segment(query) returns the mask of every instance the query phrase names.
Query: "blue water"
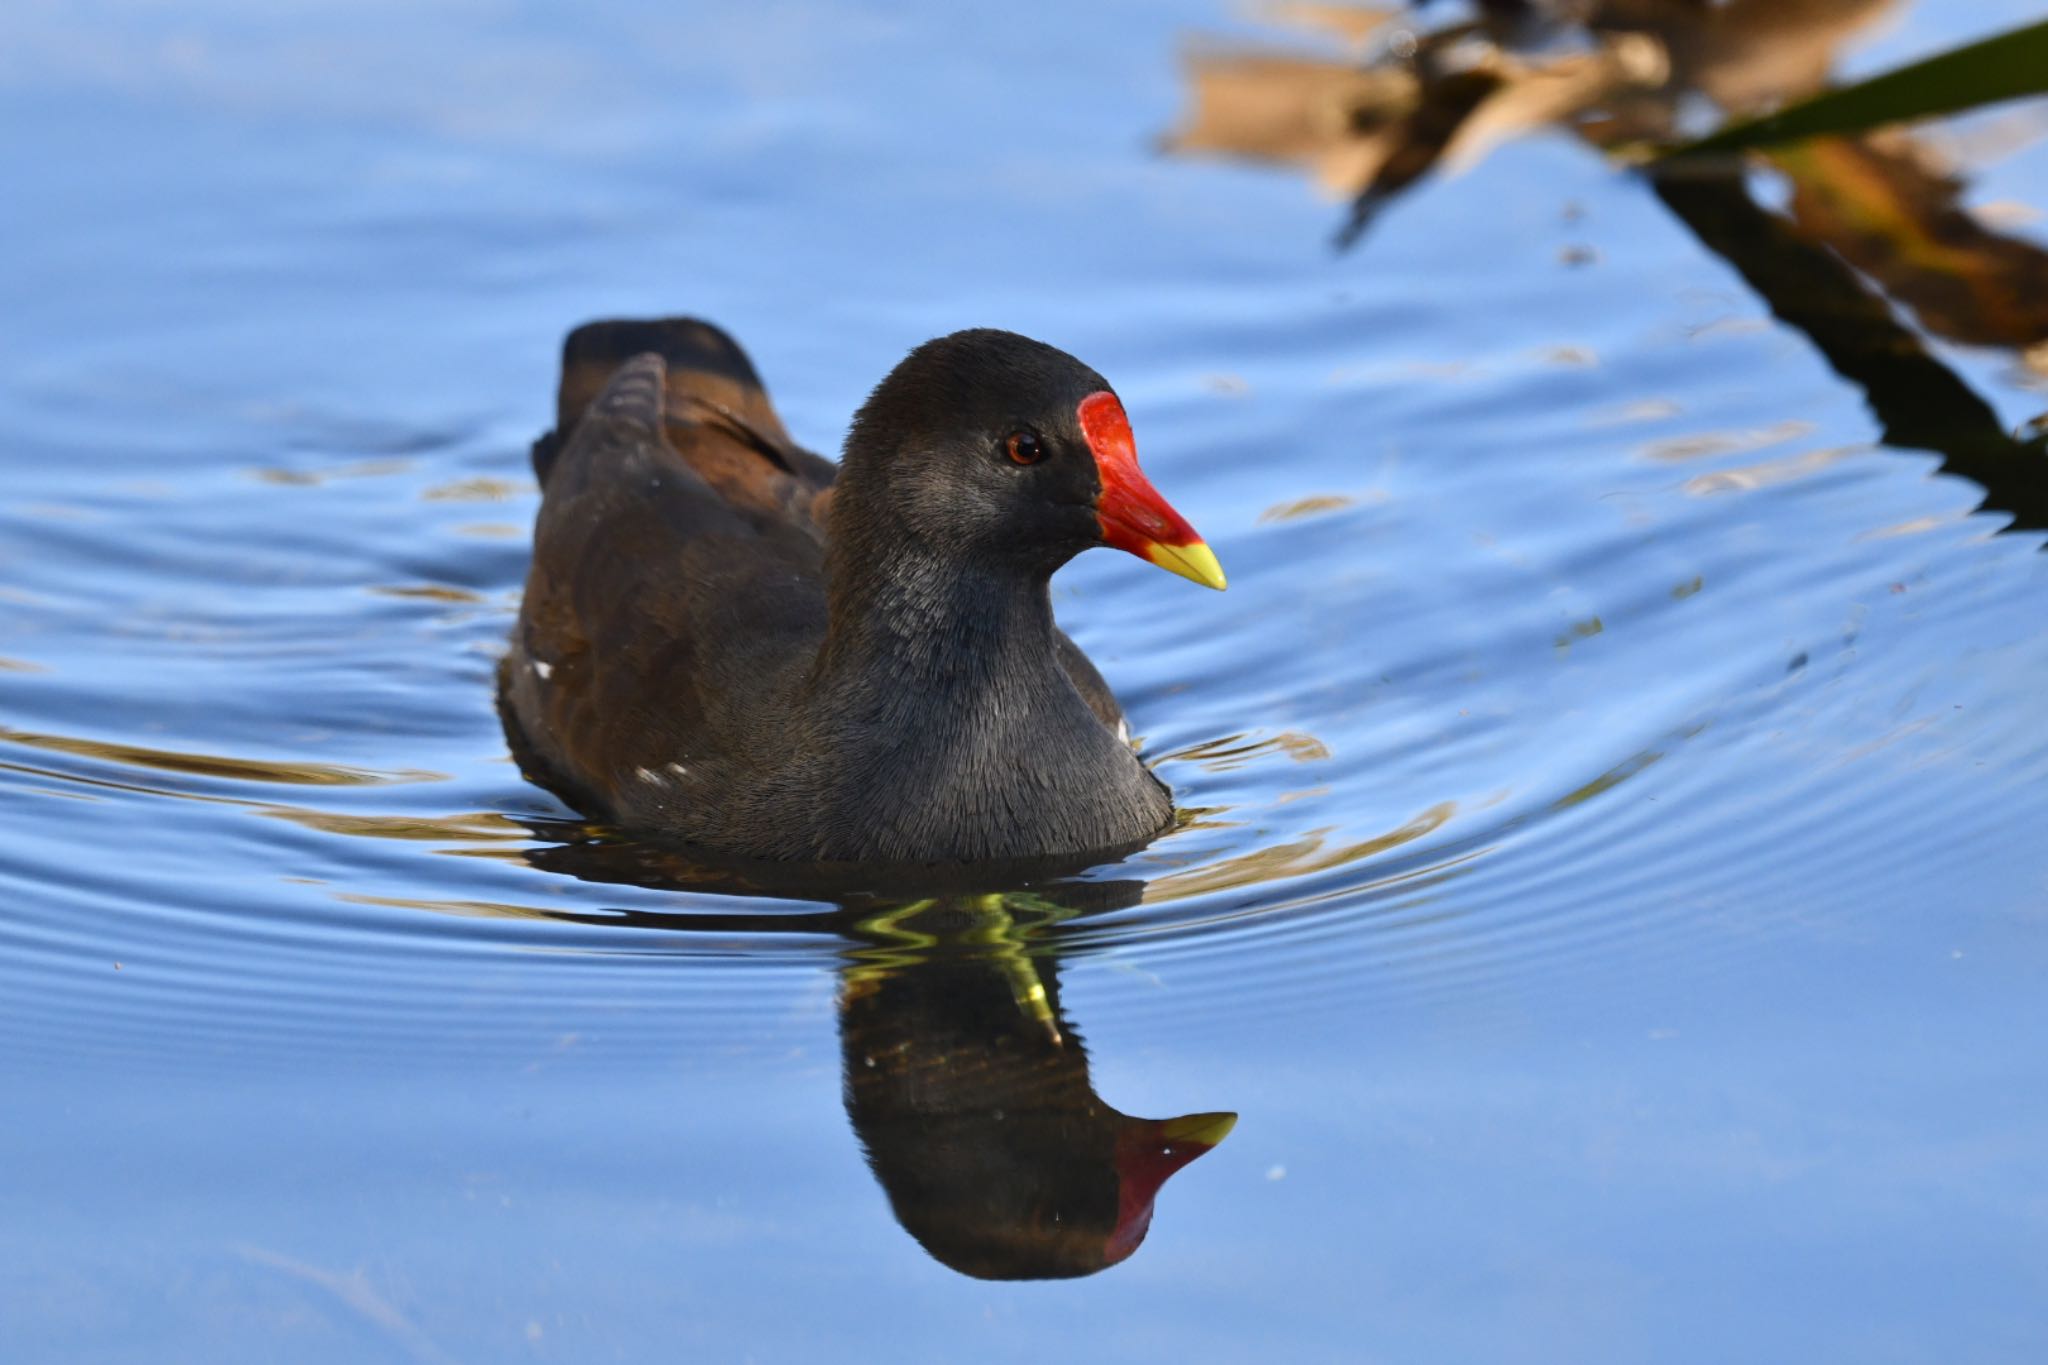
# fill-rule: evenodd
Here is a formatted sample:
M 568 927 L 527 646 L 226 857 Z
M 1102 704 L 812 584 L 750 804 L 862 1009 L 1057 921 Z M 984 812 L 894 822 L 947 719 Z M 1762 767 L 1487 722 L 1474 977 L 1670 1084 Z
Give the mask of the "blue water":
M 450 1 L 273 6 L 18 5 L 0 27 L 0 953 L 0 1356 L 10 1361 L 997 1360 L 2036 1361 L 2048 1354 L 2048 706 L 2048 566 L 2042 538 L 1924 451 L 1883 447 L 1866 401 L 1634 178 L 1551 132 L 1417 187 L 1348 255 L 1328 249 L 1337 211 L 1282 171 L 1157 154 L 1185 99 L 1174 57 L 1193 29 L 1243 30 L 1220 6 L 621 6 L 594 11 Z M 1144 1246 L 1100 1275 L 1038 1284 L 963 1277 L 901 1226 L 842 1103 L 842 1023 L 879 931 L 819 902 L 695 892 L 579 856 L 575 815 L 519 776 L 492 710 L 491 669 L 517 607 L 535 498 L 524 449 L 550 420 L 559 337 L 587 317 L 673 313 L 715 318 L 747 345 L 796 437 L 829 452 L 865 391 L 912 344 L 963 325 L 1007 326 L 1071 349 L 1117 384 L 1152 478 L 1214 545 L 1233 583 L 1220 598 L 1115 555 L 1086 555 L 1055 582 L 1061 621 L 1105 671 L 1192 825 L 991 931 L 1002 944 L 959 967 L 981 990 L 1053 982 L 1068 1060 L 1126 1114 L 1238 1113 L 1236 1132 L 1166 1184 Z M 1919 6 L 1844 57 L 1860 73 L 2029 17 L 2027 5 Z M 2048 408 L 2048 385 L 2011 351 L 1927 343 L 2011 430 Z M 1969 203 L 2048 207 L 2048 149 L 2029 140 L 1973 171 Z M 911 956 L 883 971 L 884 989 L 949 968 Z

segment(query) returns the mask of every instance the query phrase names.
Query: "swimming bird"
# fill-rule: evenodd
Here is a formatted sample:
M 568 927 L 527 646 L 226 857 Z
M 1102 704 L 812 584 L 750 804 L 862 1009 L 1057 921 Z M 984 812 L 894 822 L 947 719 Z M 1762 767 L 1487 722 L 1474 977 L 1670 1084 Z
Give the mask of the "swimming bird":
M 1141 472 L 1124 406 L 1102 376 L 1057 348 L 1003 330 L 969 329 L 919 345 L 879 383 L 853 418 L 838 466 L 794 444 L 742 349 L 711 323 L 681 319 L 587 323 L 566 339 L 556 426 L 532 452 L 543 495 L 519 620 L 499 674 L 501 715 L 523 768 L 591 817 L 729 856 L 782 863 L 947 864 L 1062 856 L 1137 846 L 1166 830 L 1174 815 L 1169 792 L 1133 751 L 1121 710 L 1100 674 L 1054 622 L 1048 583 L 1055 570 L 1088 547 L 1114 546 L 1213 589 L 1226 586 L 1214 554 Z

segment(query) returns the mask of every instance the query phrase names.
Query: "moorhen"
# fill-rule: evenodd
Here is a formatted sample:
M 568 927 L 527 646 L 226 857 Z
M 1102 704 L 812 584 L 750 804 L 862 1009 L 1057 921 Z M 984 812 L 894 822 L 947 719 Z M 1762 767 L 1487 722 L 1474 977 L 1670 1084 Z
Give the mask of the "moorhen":
M 976 328 L 918 346 L 878 385 L 855 416 L 838 466 L 793 444 L 744 353 L 722 330 L 696 319 L 591 322 L 566 339 L 556 428 L 533 448 L 543 495 L 520 619 L 500 673 L 501 709 L 515 750 L 527 772 L 592 816 L 725 855 L 776 862 L 922 864 L 1041 858 L 1137 846 L 1165 830 L 1173 815 L 1169 793 L 1132 751 L 1119 707 L 1100 675 L 1053 621 L 1047 581 L 1072 556 L 1092 546 L 1115 546 L 1212 588 L 1225 587 L 1215 556 L 1140 472 L 1125 411 L 1104 378 L 1062 351 L 1012 333 Z

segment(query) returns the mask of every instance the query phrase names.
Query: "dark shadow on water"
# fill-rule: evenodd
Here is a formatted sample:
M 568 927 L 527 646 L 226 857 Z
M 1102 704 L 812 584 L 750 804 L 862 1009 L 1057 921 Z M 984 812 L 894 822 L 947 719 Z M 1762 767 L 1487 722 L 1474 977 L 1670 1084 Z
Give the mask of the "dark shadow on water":
M 587 838 L 530 847 L 525 856 L 538 867 L 592 881 L 725 894 L 765 894 L 831 902 L 815 911 L 561 914 L 579 922 L 659 927 L 678 932 L 834 935 L 842 940 L 838 1009 L 845 1111 L 900 1224 L 941 1264 L 985 1280 L 1066 1278 L 1094 1274 L 1131 1256 L 1148 1233 L 1157 1194 L 1168 1177 L 1221 1142 L 1237 1121 L 1234 1113 L 1200 1112 L 1162 1120 L 1122 1114 L 1094 1091 L 1085 1046 L 1060 997 L 1061 937 L 1069 922 L 1138 905 L 1146 884 L 1137 880 L 1075 880 L 1071 864 L 1014 865 L 1001 869 L 900 869 L 893 873 L 717 866 L 656 845 Z M 846 889 L 849 876 L 897 888 L 913 877 L 925 894 L 907 896 Z M 542 838 L 569 830 L 537 827 Z
M 1803 332 L 1836 372 L 1860 388 L 1888 446 L 1939 452 L 1946 471 L 1972 479 L 1986 489 L 1985 507 L 2011 512 L 2017 529 L 2048 529 L 2048 448 L 2041 437 L 2023 441 L 2003 430 L 1993 409 L 1898 320 L 1890 302 L 1832 250 L 1805 237 L 1783 218 L 1758 206 L 1741 172 L 1661 175 L 1650 182 L 1659 199 L 1708 247 L 1734 267 L 1780 320 Z
M 1160 1120 L 1135 1118 L 1110 1106 L 1092 1088 L 1085 1049 L 1061 1002 L 1055 943 L 1058 923 L 1080 912 L 1073 903 L 1034 895 L 942 899 L 864 917 L 842 974 L 839 1012 L 846 1109 L 898 1220 L 937 1260 L 962 1273 L 988 1279 L 1061 1278 L 1093 1274 L 1130 1256 L 1147 1234 L 1158 1190 L 1168 1177 L 1224 1139 L 1237 1116 L 1209 1111 Z M 1136 883 L 1095 883 L 1089 889 L 1107 900 L 1135 899 Z

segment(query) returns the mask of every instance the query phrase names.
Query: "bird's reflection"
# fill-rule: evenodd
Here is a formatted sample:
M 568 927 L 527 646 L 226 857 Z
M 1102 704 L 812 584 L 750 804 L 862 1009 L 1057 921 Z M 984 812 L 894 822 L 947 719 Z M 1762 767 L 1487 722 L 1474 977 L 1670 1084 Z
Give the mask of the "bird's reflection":
M 1204 1112 L 1153 1120 L 1121 1113 L 1095 1092 L 1082 1039 L 1061 1002 L 1061 943 L 1072 921 L 1139 903 L 1144 882 L 1066 880 L 1045 864 L 1013 865 L 992 880 L 1014 889 L 989 892 L 991 873 L 922 873 L 929 894 L 912 900 L 846 892 L 846 873 L 810 872 L 793 882 L 787 870 L 710 865 L 656 846 L 598 839 L 545 844 L 526 850 L 530 862 L 588 880 L 835 901 L 838 907 L 802 913 L 629 915 L 625 922 L 715 933 L 830 933 L 845 939 L 838 997 L 844 1103 L 853 1128 L 900 1224 L 937 1260 L 960 1273 L 987 1279 L 1067 1278 L 1095 1273 L 1128 1258 L 1147 1237 L 1158 1192 L 1170 1176 L 1221 1142 L 1237 1121 L 1234 1113 Z
M 1121 1113 L 1098 1096 L 1091 1082 L 1086 1053 L 1060 1002 L 1057 957 L 1036 950 L 1074 907 L 1042 896 L 944 897 L 863 918 L 843 979 L 839 1011 L 847 1111 L 899 1221 L 938 1261 L 971 1276 L 1000 1279 L 1071 1277 L 1094 1273 L 1129 1256 L 1145 1238 L 1158 1190 L 1169 1176 L 1223 1140 L 1236 1115 L 1212 1112 L 1145 1120 Z

